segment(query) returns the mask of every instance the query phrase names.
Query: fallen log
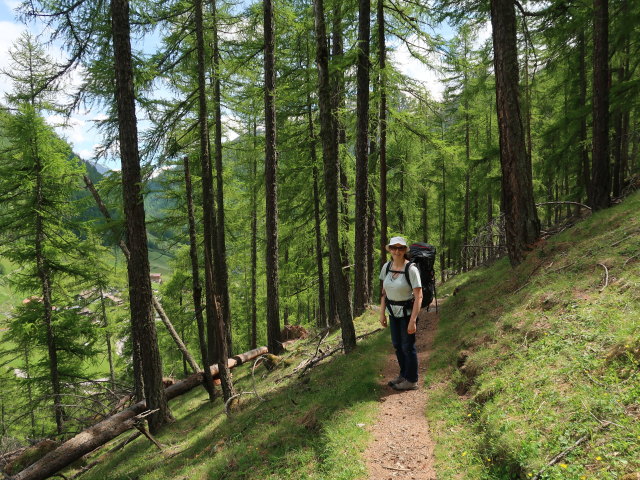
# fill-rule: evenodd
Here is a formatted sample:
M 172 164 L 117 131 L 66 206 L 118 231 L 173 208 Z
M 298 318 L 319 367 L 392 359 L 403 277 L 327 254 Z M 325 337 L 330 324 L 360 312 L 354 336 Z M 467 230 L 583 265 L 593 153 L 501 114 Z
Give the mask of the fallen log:
M 146 402 L 142 401 L 84 430 L 11 478 L 11 480 L 44 480 L 72 463 L 128 430 L 134 428 L 136 421 L 135 417 L 146 410 Z M 165 391 L 168 400 L 175 398 L 202 384 L 202 373 L 198 372 L 177 383 L 168 387 Z M 262 347 L 237 355 L 228 359 L 228 367 L 232 368 L 264 354 L 269 353 L 267 347 Z M 210 366 L 210 370 L 213 377 L 217 376 L 219 372 L 217 364 Z

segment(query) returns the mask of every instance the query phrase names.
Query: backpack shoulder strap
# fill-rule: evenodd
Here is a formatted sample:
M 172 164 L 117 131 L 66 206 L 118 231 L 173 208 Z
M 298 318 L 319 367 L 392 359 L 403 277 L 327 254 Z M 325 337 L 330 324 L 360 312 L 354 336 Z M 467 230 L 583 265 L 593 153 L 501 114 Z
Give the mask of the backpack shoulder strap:
M 407 281 L 412 290 L 413 290 L 413 288 L 410 277 L 409 270 L 410 266 L 414 264 L 414 262 L 410 261 L 405 265 L 405 267 L 404 274 Z
M 388 275 L 389 272 L 391 267 L 392 262 L 390 260 L 388 263 L 387 261 L 386 267 L 386 271 L 385 275 Z

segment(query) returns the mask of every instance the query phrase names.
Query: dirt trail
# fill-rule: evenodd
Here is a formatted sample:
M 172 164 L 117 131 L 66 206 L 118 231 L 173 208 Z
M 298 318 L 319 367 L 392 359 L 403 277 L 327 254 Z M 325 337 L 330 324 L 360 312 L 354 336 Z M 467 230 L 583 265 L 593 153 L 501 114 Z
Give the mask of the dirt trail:
M 398 374 L 397 361 L 389 338 L 389 354 L 384 368 L 381 373 L 380 382 L 384 384 L 383 393 L 380 399 L 381 405 L 380 413 L 374 424 L 369 428 L 374 438 L 365 454 L 369 480 L 435 480 L 436 476 L 433 464 L 434 443 L 425 416 L 427 393 L 423 386 L 424 376 L 436 331 L 439 317 L 434 311 L 422 311 L 419 318 L 416 342 L 419 364 L 419 389 L 414 391 L 398 392 L 387 386 L 386 382 Z

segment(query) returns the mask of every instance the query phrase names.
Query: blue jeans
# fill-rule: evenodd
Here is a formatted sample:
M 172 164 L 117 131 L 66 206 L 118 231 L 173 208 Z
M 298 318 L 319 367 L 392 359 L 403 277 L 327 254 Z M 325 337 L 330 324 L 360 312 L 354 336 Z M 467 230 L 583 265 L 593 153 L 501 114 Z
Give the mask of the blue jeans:
M 415 334 L 408 334 L 407 331 L 409 321 L 409 317 L 397 318 L 390 316 L 389 320 L 390 324 L 391 339 L 395 350 L 400 370 L 400 376 L 411 382 L 418 382 L 418 365 L 417 352 L 415 346 Z

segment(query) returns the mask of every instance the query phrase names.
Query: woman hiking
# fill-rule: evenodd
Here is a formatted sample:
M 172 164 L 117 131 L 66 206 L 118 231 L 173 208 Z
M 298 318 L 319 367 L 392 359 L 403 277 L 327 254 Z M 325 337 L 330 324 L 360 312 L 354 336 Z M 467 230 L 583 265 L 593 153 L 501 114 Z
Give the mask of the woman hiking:
M 394 347 L 399 366 L 399 375 L 387 384 L 393 388 L 400 391 L 417 389 L 418 373 L 418 362 L 415 344 L 416 324 L 422 301 L 422 286 L 419 272 L 417 267 L 409 261 L 407 253 L 408 249 L 405 237 L 392 237 L 386 249 L 392 255 L 392 260 L 384 265 L 380 273 L 380 278 L 383 282 L 381 297 L 380 322 L 383 327 L 387 326 L 386 313 L 389 313 L 389 320 L 392 343 Z

